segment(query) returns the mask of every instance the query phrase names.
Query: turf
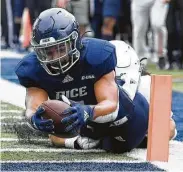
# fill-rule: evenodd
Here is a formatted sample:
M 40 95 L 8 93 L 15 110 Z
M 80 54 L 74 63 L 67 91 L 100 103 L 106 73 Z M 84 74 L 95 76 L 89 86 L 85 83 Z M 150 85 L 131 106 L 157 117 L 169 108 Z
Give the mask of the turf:
M 172 76 L 173 82 L 174 80 L 172 87 L 173 85 L 173 90 L 183 92 L 183 70 L 158 70 L 154 64 L 151 64 L 147 66 L 147 71 L 151 73 L 151 74 L 166 75 L 172 75 Z
M 147 67 L 148 72 L 152 73 L 152 74 L 167 75 L 172 75 L 174 79 L 175 78 L 183 78 L 183 70 L 161 70 L 157 69 L 156 65 L 153 64 L 149 64 Z
M 12 110 L 23 111 L 23 109 L 19 107 L 6 102 L 0 101 L 1 106 L 1 110 Z
M 87 160 L 114 160 L 118 161 L 127 160 L 132 160 L 134 159 L 127 156 L 124 153 L 123 155 L 119 154 L 112 154 L 104 152 L 78 152 L 55 152 L 24 152 L 18 151 L 20 152 L 5 152 L 1 153 L 1 160 L 6 161 L 15 161 L 22 160 L 41 161 L 73 161 L 78 160 L 76 161 Z

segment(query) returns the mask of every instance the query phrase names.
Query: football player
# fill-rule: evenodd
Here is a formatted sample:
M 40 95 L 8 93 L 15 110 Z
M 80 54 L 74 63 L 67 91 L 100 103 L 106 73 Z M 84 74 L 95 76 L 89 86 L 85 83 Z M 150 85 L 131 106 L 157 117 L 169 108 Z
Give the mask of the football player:
M 71 113 L 71 115 L 65 118 L 60 122 L 67 125 L 65 132 L 70 131 L 74 131 L 79 128 L 81 136 L 97 141 L 103 149 L 115 152 L 126 152 L 138 146 L 144 138 L 146 134 L 148 125 L 148 117 L 149 105 L 145 97 L 137 91 L 139 80 L 141 73 L 141 68 L 140 63 L 132 48 L 129 46 L 122 47 L 123 50 L 118 67 L 116 55 L 118 53 L 114 45 L 107 41 L 91 38 L 80 38 L 79 27 L 75 17 L 64 9 L 58 8 L 53 8 L 42 12 L 36 20 L 33 26 L 33 32 L 31 42 L 34 52 L 29 54 L 20 62 L 16 68 L 16 73 L 21 84 L 27 88 L 26 101 L 26 115 L 27 119 L 33 128 L 45 132 L 52 133 L 54 127 L 52 119 L 43 119 L 42 116 L 45 110 L 39 107 L 43 102 L 49 99 L 55 99 L 62 100 L 63 95 L 70 99 L 81 103 L 73 103 L 71 107 L 62 113 Z M 117 79 L 115 71 L 116 67 L 121 68 L 129 67 L 129 65 L 134 67 L 129 71 L 130 75 L 126 75 L 125 72 L 120 73 Z M 84 148 L 78 142 L 68 140 L 67 147 L 71 146 L 78 149 Z M 128 61 L 123 59 L 128 58 Z
M 128 45 L 122 41 L 118 41 L 117 40 L 113 41 L 109 41 L 115 46 L 117 61 L 117 65 L 115 69 L 116 74 L 116 78 L 120 78 L 121 80 L 125 81 L 129 80 L 126 78 L 130 78 L 135 81 L 135 73 L 139 73 L 136 71 L 134 71 L 134 61 L 138 59 L 136 54 L 133 50 L 125 52 L 127 49 Z M 86 137 L 78 136 L 73 138 L 69 138 L 65 139 L 66 138 L 57 137 L 53 135 L 49 136 L 53 144 L 58 147 L 78 148 L 85 149 L 89 149 L 93 148 L 100 147 L 101 140 L 93 139 Z M 135 91 L 137 91 L 141 93 L 146 99 L 149 104 L 150 102 L 150 95 L 151 77 L 147 72 L 141 75 L 140 79 L 139 84 L 135 86 L 135 89 L 132 89 L 127 92 L 135 93 Z M 170 140 L 175 138 L 177 134 L 177 131 L 175 127 L 175 123 L 172 117 L 173 113 L 171 111 L 170 126 L 170 136 L 169 138 Z M 147 147 L 147 134 L 146 136 L 142 142 L 139 146 L 140 147 Z M 69 104 L 67 99 L 63 97 L 63 101 L 64 101 Z M 120 137 L 116 138 L 114 138 L 120 140 Z M 136 79 L 137 82 L 139 80 L 137 79 Z M 96 135 L 95 132 L 94 135 Z M 129 83 L 128 86 L 130 85 Z

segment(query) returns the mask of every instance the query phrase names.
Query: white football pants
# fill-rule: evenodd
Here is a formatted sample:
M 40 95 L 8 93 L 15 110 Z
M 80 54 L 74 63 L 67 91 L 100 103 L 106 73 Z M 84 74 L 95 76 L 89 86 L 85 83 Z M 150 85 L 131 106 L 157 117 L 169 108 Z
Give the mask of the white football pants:
M 131 12 L 133 31 L 133 46 L 139 58 L 148 57 L 147 52 L 145 37 L 147 32 L 149 22 L 149 18 L 150 20 L 151 28 L 154 34 L 154 47 L 155 55 L 158 57 L 165 57 L 166 55 L 166 49 L 167 43 L 166 45 L 167 39 L 167 31 L 165 26 L 165 22 L 168 10 L 168 4 L 163 3 L 162 0 L 132 0 L 131 8 Z

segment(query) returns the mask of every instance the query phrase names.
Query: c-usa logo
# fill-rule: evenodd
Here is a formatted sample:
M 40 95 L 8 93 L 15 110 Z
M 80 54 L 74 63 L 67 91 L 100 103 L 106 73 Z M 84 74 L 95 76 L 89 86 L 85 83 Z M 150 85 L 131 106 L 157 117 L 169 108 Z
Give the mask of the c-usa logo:
M 85 75 L 81 77 L 81 81 L 82 80 L 94 79 L 96 77 L 93 75 Z

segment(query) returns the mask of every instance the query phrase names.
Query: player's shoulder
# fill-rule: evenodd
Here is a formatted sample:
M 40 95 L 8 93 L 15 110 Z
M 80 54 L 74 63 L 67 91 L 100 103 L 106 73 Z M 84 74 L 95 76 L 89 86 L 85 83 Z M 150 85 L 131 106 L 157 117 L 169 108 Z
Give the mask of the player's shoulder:
M 138 57 L 134 49 L 128 44 L 123 41 L 119 40 L 113 40 L 109 42 L 115 46 L 115 47 L 117 62 L 117 66 L 120 67 L 128 67 L 132 64 L 138 63 L 139 64 L 140 62 Z
M 101 64 L 108 59 L 111 58 L 114 60 L 116 60 L 115 51 L 115 46 L 108 41 L 103 40 L 94 38 L 85 38 L 82 40 L 83 48 L 84 48 L 83 57 L 90 65 L 99 65 Z
M 35 70 L 35 68 L 39 66 L 40 65 L 36 55 L 35 52 L 32 52 L 30 53 L 23 57 L 23 58 L 18 64 L 15 69 L 15 73 L 18 75 L 26 74 L 30 73 L 30 74 L 32 73 L 33 74 Z

